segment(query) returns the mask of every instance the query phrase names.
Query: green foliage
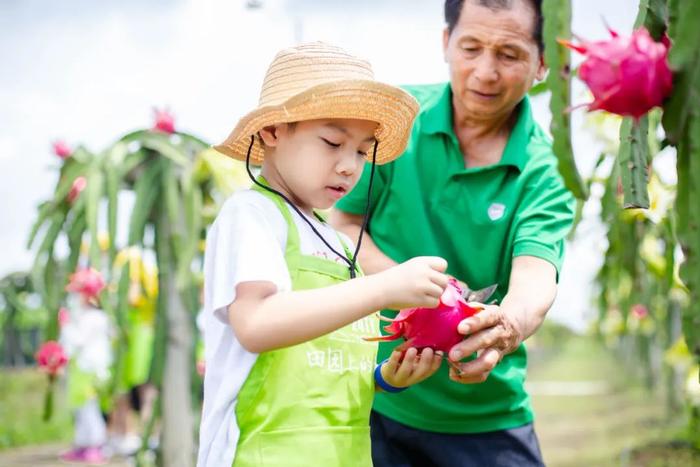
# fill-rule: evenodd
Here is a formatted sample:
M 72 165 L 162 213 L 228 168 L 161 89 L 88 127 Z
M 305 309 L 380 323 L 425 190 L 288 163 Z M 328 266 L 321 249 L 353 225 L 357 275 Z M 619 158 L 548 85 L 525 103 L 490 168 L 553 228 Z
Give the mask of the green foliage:
M 61 393 L 57 394 L 56 401 L 58 415 L 48 422 L 42 421 L 42 415 L 46 385 L 46 376 L 35 370 L 4 370 L 0 378 L 0 450 L 19 446 L 59 441 L 68 441 L 72 434 L 70 413 L 63 407 Z
M 620 147 L 618 158 L 624 194 L 624 208 L 649 208 L 649 201 L 646 187 L 648 166 L 650 162 L 649 145 L 649 127 L 648 116 L 645 115 L 636 121 L 630 117 L 625 118 L 620 131 Z M 637 17 L 634 24 L 635 29 L 642 26 L 648 29 L 654 39 L 660 40 L 666 29 L 667 13 L 666 0 L 641 0 Z
M 136 273 L 134 279 L 130 270 L 133 255 L 146 262 L 145 257 L 156 258 L 157 266 L 151 275 L 158 275 L 148 303 L 157 302 L 155 321 L 156 331 L 149 380 L 160 387 L 169 346 L 183 347 L 183 327 L 170 324 L 175 313 L 185 313 L 186 335 L 196 335 L 194 317 L 200 306 L 198 299 L 200 283 L 198 271 L 201 265 L 206 228 L 214 218 L 220 204 L 233 190 L 248 185 L 231 182 L 243 180 L 237 173 L 245 173 L 241 163 L 225 166 L 229 173 L 216 173 L 222 166 L 211 154 L 210 145 L 196 137 L 185 133 L 168 134 L 149 130 L 139 130 L 125 135 L 101 152 L 93 153 L 80 146 L 61 166 L 61 173 L 52 198 L 41 205 L 29 242 L 36 252 L 34 275 L 49 316 L 45 334 L 52 339 L 58 335 L 56 313 L 65 300 L 65 287 L 69 274 L 75 271 L 80 257 L 90 266 L 101 271 L 108 284 L 100 296 L 100 304 L 117 325 L 114 366 L 112 372 L 111 393 L 122 390 L 130 328 L 127 324 L 127 315 L 139 302 L 132 295 L 145 287 Z M 128 239 L 120 246 L 117 236 L 121 194 L 133 193 L 135 204 L 128 221 Z M 67 198 L 77 177 L 85 177 L 86 189 L 73 201 Z M 69 249 L 67 257 L 57 257 L 54 247 L 66 239 Z M 49 388 L 45 401 L 52 402 L 53 393 Z
M 552 118 L 550 128 L 553 138 L 553 150 L 559 161 L 559 170 L 568 189 L 579 199 L 586 199 L 588 195 L 587 188 L 582 179 L 576 166 L 571 141 L 571 121 L 569 113 L 571 88 L 570 51 L 559 44 L 556 40 L 571 37 L 571 0 L 543 0 L 542 10 L 546 12 L 543 29 L 545 48 L 544 54 L 549 70 L 546 82 L 548 88 L 551 92 L 550 107 Z
M 36 299 L 37 297 L 32 280 L 29 274 L 25 272 L 16 272 L 7 275 L 0 280 L 0 354 L 2 358 L 1 364 L 9 366 L 22 366 L 33 362 L 36 342 L 40 338 L 47 321 L 47 314 L 45 309 Z
M 700 13 L 700 2 L 693 0 L 641 0 L 635 27 L 645 26 L 656 40 L 661 40 L 666 32 L 672 41 L 668 59 L 674 72 L 673 92 L 664 104 L 662 119 L 655 111 L 636 122 L 625 118 L 620 130 L 620 148 L 615 155 L 616 163 L 605 184 L 605 193 L 601 200 L 603 221 L 608 225 L 608 248 L 603 266 L 598 274 L 600 317 L 599 329 L 618 351 L 622 348 L 635 349 L 637 362 L 655 380 L 649 352 L 659 354 L 679 342 L 676 329 L 679 312 L 682 316 L 683 336 L 696 363 L 700 362 L 700 71 L 700 30 L 696 23 Z M 648 166 L 663 145 L 674 146 L 677 157 L 677 186 L 664 187 Z M 648 310 L 648 316 L 641 319 L 629 312 L 633 304 L 643 304 Z M 619 191 L 624 192 L 624 208 L 644 207 L 649 209 L 620 211 Z M 696 408 L 687 412 L 696 414 L 690 426 L 700 426 L 700 413 Z M 659 120 L 663 125 L 666 140 L 659 142 Z M 697 429 L 691 441 L 700 446 Z M 658 207 L 671 203 L 671 196 L 675 199 L 669 209 Z M 666 391 L 680 391 L 671 384 Z M 673 253 L 680 247 L 682 257 Z
M 677 146 L 678 190 L 676 204 L 678 239 L 685 257 L 680 273 L 682 279 L 690 294 L 689 302 L 684 314 L 684 329 L 688 346 L 700 362 L 700 202 L 700 113 L 700 41 L 700 30 L 696 23 L 700 10 L 700 3 L 692 0 L 676 0 L 669 3 L 670 23 L 668 32 L 673 45 L 669 54 L 669 59 L 675 73 L 674 92 L 666 105 L 663 123 L 670 142 Z
M 647 169 L 650 161 L 648 140 L 649 124 L 647 116 L 643 116 L 638 123 L 629 118 L 625 118 L 621 126 L 620 135 L 620 148 L 618 156 L 618 161 L 624 193 L 624 208 L 649 208 L 647 185 Z

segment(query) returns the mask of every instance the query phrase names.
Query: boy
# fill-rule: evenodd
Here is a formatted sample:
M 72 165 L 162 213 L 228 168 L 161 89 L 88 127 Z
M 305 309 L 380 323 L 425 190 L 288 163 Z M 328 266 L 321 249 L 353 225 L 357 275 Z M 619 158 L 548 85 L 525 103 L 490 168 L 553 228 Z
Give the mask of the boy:
M 382 308 L 435 307 L 447 283 L 445 260 L 434 257 L 415 258 L 375 276 L 361 277 L 348 238 L 335 232 L 314 209 L 327 209 L 355 185 L 367 159 L 381 165 L 402 154 L 418 107 L 416 101 L 402 90 L 375 81 L 370 65 L 338 48 L 314 42 L 281 51 L 272 62 L 263 83 L 259 107 L 242 118 L 227 140 L 215 149 L 229 156 L 263 166 L 253 189 L 237 193 L 226 202 L 209 233 L 205 258 L 205 335 L 206 371 L 198 466 L 284 466 L 335 465 L 370 466 L 369 414 L 376 385 L 387 392 L 396 392 L 425 379 L 438 369 L 442 356 L 428 349 L 419 354 L 415 348 L 396 353 L 375 368 L 376 345 L 361 338 L 378 335 L 378 324 L 372 314 Z

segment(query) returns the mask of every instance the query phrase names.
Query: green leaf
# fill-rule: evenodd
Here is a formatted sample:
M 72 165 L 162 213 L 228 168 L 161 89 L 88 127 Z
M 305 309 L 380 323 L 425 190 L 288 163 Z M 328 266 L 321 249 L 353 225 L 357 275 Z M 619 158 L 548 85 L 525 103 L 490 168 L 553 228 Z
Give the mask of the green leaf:
M 54 211 L 50 218 L 50 223 L 48 229 L 36 254 L 34 267 L 41 267 L 41 262 L 44 256 L 52 254 L 54 246 L 64 224 L 66 216 L 64 212 L 60 211 Z
M 543 94 L 549 90 L 548 84 L 547 81 L 542 81 L 532 86 L 528 92 L 528 96 L 534 97 Z
M 119 280 L 117 289 L 116 304 L 113 315 L 118 328 L 118 339 L 116 339 L 116 349 L 114 363 L 114 369 L 109 391 L 112 396 L 120 390 L 119 385 L 123 380 L 123 376 L 126 364 L 126 355 L 127 347 L 129 342 L 128 337 L 127 315 L 128 311 L 128 300 L 130 281 L 130 260 L 127 259 L 119 274 Z
M 162 175 L 163 196 L 165 203 L 166 211 L 170 226 L 174 233 L 178 233 L 178 228 L 180 223 L 182 204 L 182 200 L 180 199 L 178 185 L 178 179 L 171 164 L 164 164 Z
M 669 141 L 677 146 L 677 170 L 678 178 L 675 211 L 676 217 L 675 222 L 677 238 L 685 257 L 680 270 L 680 276 L 690 296 L 687 305 L 683 310 L 683 324 L 684 334 L 690 350 L 695 355 L 696 361 L 700 361 L 700 202 L 700 127 L 700 49 L 698 45 L 700 38 L 700 30 L 695 23 L 700 12 L 700 2 L 693 0 L 670 0 L 669 5 L 670 14 L 669 33 L 673 44 L 669 53 L 669 59 L 675 71 L 673 94 L 664 107 L 663 125 Z
M 700 46 L 700 29 L 696 25 L 697 18 L 700 13 L 700 2 L 693 0 L 678 0 L 669 4 L 671 15 L 669 29 L 672 46 L 669 52 L 669 60 L 674 71 L 673 94 L 664 105 L 663 125 L 669 141 L 677 146 L 682 139 L 694 111 L 697 115 L 698 106 L 700 102 Z
M 601 199 L 601 218 L 604 222 L 615 225 L 616 220 L 615 220 L 619 210 L 619 206 L 617 200 L 618 181 L 620 180 L 620 169 L 618 164 L 613 164 L 611 172 L 606 180 L 604 193 Z
M 134 169 L 145 162 L 149 155 L 147 151 L 142 149 L 138 149 L 140 150 L 134 152 L 127 155 L 124 161 L 119 168 L 120 172 L 120 176 L 126 176 L 131 173 Z
M 192 262 L 197 254 L 202 226 L 202 192 L 198 185 L 194 183 L 190 172 L 187 177 L 183 177 L 182 185 L 185 204 L 186 234 L 184 237 L 185 241 L 180 250 L 176 250 L 178 253 L 176 257 L 178 268 L 176 282 L 179 290 L 182 291 L 190 281 L 192 272 L 191 270 Z
M 559 161 L 559 170 L 564 180 L 566 186 L 578 199 L 586 199 L 588 195 L 587 189 L 576 167 L 571 140 L 570 116 L 567 110 L 570 106 L 571 83 L 570 62 L 570 51 L 558 44 L 557 39 L 571 37 L 571 0 L 543 0 L 542 10 L 545 14 L 543 32 L 545 44 L 545 61 L 550 69 L 546 81 L 548 87 L 551 91 L 550 106 L 552 117 L 550 128 L 553 138 L 553 150 Z
M 691 117 L 691 113 L 697 109 L 697 107 L 693 107 L 693 103 L 698 101 L 698 97 L 700 94 L 700 54 L 699 52 L 695 63 L 684 69 L 674 74 L 674 90 L 672 96 L 665 102 L 662 123 L 668 139 L 673 144 L 677 146 L 682 138 Z
M 53 202 L 56 207 L 64 201 L 70 190 L 75 180 L 80 176 L 85 176 L 88 169 L 88 165 L 79 163 L 75 161 L 71 161 L 70 164 L 66 164 L 62 169 L 58 184 L 54 195 Z
M 99 242 L 98 219 L 99 209 L 104 187 L 104 177 L 98 165 L 94 163 L 90 168 L 88 173 L 86 191 L 86 217 L 88 229 L 90 236 L 89 253 L 90 261 L 90 265 L 96 269 L 101 270 L 101 255 Z
M 698 201 L 700 197 L 700 118 L 696 117 L 692 121 L 682 143 L 678 148 L 678 165 L 679 175 L 677 201 L 677 208 L 679 212 L 679 224 L 678 235 L 685 258 L 680 271 L 681 277 L 690 295 L 687 307 L 683 311 L 683 328 L 687 344 L 697 361 L 700 361 L 700 205 Z
M 73 213 L 74 215 L 69 229 L 67 233 L 68 237 L 69 251 L 69 256 L 66 268 L 69 273 L 75 270 L 79 259 L 83 235 L 87 226 L 87 222 L 84 208 L 79 211 Z
M 649 208 L 649 200 L 647 187 L 648 181 L 649 148 L 648 141 L 648 116 L 643 116 L 637 124 L 630 118 L 624 119 L 620 129 L 620 146 L 618 160 L 624 193 L 624 208 Z
M 171 280 L 173 261 L 169 245 L 167 217 L 164 213 L 159 213 L 155 225 L 155 247 L 158 266 L 158 294 L 156 308 L 156 319 L 152 358 L 149 379 L 159 388 L 161 387 L 165 362 L 168 333 L 168 314 L 170 294 L 167 284 Z
M 118 197 L 121 180 L 124 173 L 121 168 L 127 156 L 127 144 L 118 142 L 109 150 L 105 163 L 106 186 L 107 200 L 107 217 L 109 244 L 109 264 L 113 264 L 116 254 L 117 217 L 118 211 Z
M 160 186 L 158 180 L 162 167 L 161 161 L 155 159 L 151 164 L 147 166 L 136 182 L 135 189 L 135 204 L 131 216 L 129 230 L 128 244 L 133 245 L 142 244 L 145 228 L 151 214 L 152 208 L 160 190 Z
M 666 25 L 668 21 L 668 13 L 667 0 L 640 0 L 638 14 L 635 21 L 634 28 L 636 29 L 643 26 L 647 29 L 655 40 L 660 40 L 666 29 Z
M 169 159 L 176 164 L 182 166 L 186 166 L 190 165 L 190 158 L 181 149 L 170 142 L 165 135 L 152 133 L 146 133 L 139 141 L 143 147 L 150 149 Z
M 195 148 L 195 152 L 206 149 L 211 147 L 211 145 L 198 137 L 191 134 L 182 132 L 178 132 L 178 136 L 180 136 L 184 141 L 193 143 L 198 148 Z
M 37 219 L 33 225 L 30 232 L 29 238 L 27 242 L 27 249 L 31 248 L 38 232 L 41 227 L 51 214 L 54 212 L 55 208 L 53 204 L 49 201 L 45 201 L 39 205 L 38 211 L 38 215 Z
M 120 138 L 118 142 L 128 143 L 142 139 L 144 135 L 152 133 L 151 130 L 141 129 L 128 133 Z
M 676 2 L 671 3 L 669 35 L 672 41 L 672 46 L 669 52 L 669 60 L 672 68 L 678 70 L 683 69 L 697 62 L 698 48 L 698 44 L 700 44 L 700 29 L 697 25 L 698 18 L 700 18 L 700 3 L 696 0 L 679 0 Z

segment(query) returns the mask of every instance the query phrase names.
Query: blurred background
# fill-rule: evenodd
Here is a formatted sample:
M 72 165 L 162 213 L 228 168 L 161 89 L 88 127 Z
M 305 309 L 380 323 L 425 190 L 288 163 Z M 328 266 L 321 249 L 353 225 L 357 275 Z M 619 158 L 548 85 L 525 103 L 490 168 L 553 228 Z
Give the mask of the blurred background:
M 1 0 L 0 7 L 0 197 L 2 205 L 0 277 L 35 269 L 36 250 L 26 246 L 41 203 L 54 197 L 63 161 L 55 155 L 51 144 L 59 140 L 93 155 L 111 147 L 126 133 L 154 126 L 154 108 L 170 112 L 178 132 L 194 135 L 205 146 L 222 140 L 241 116 L 256 105 L 261 81 L 269 63 L 278 49 L 303 41 L 321 40 L 334 43 L 370 60 L 378 79 L 394 84 L 434 83 L 448 80 L 447 69 L 442 56 L 442 0 L 325 0 L 129 0 L 96 2 L 85 0 Z M 577 166 L 583 177 L 602 181 L 591 185 L 591 199 L 581 207 L 581 220 L 569 242 L 557 300 L 545 326 L 530 342 L 531 364 L 529 387 L 533 395 L 544 456 L 549 465 L 646 465 L 646 456 L 667 462 L 653 465 L 700 465 L 692 450 L 666 452 L 655 440 L 682 438 L 687 348 L 667 357 L 670 344 L 644 354 L 650 365 L 643 369 L 630 354 L 656 344 L 639 338 L 652 335 L 654 331 L 633 331 L 631 341 L 621 346 L 618 339 L 626 325 L 602 319 L 599 307 L 601 289 L 596 280 L 608 249 L 608 227 L 601 219 L 601 201 L 610 160 L 598 165 L 600 155 L 617 142 L 619 120 L 576 110 L 572 113 L 573 143 Z M 54 318 L 36 291 L 27 289 L 21 308 L 26 312 L 9 327 L 10 300 L 2 299 L 4 369 L 0 375 L 0 465 L 52 465 L 56 453 L 70 441 L 70 414 L 61 403 L 62 385 L 58 382 L 51 421 L 41 421 L 45 408 L 45 377 L 32 370 L 34 350 L 43 339 L 46 321 Z M 607 38 L 606 24 L 623 33 L 631 32 L 640 2 L 634 0 L 572 0 L 572 31 L 583 38 Z M 138 195 L 121 193 L 113 244 L 125 244 L 130 234 L 130 220 Z M 662 185 L 675 185 L 675 152 L 663 149 L 654 160 L 654 168 Z M 533 96 L 535 116 L 544 129 L 550 127 L 549 96 L 546 92 Z M 664 362 L 675 357 L 683 364 L 670 372 L 676 394 L 671 396 L 662 376 Z M 591 100 L 582 84 L 573 81 L 573 104 Z M 140 261 L 155 264 L 155 249 L 144 248 Z M 68 240 L 58 241 L 55 252 L 58 258 L 69 253 Z M 7 340 L 19 336 L 28 347 L 12 351 Z M 107 214 L 98 215 L 96 230 L 107 230 Z M 134 458 L 116 458 L 113 465 L 132 464 Z M 678 338 L 680 325 L 677 317 L 670 333 Z

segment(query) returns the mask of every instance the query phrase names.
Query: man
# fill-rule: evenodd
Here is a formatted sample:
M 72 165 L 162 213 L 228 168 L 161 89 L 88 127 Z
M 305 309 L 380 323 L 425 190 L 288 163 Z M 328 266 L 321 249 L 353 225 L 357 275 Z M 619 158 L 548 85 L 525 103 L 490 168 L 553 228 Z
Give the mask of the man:
M 422 104 L 406 151 L 400 159 L 375 170 L 371 203 L 373 210 L 359 259 L 366 273 L 376 273 L 416 255 L 437 255 L 448 259 L 448 272 L 477 290 L 497 282 L 497 304 L 462 322 L 459 329 L 467 338 L 452 349 L 448 357 L 460 363 L 458 372 L 444 364 L 439 372 L 424 382 L 398 394 L 377 394 L 372 415 L 373 460 L 376 466 L 542 466 L 541 453 L 532 424 L 533 414 L 525 389 L 526 351 L 522 342 L 539 328 L 555 297 L 557 277 L 562 263 L 564 240 L 573 223 L 573 199 L 560 178 L 550 142 L 542 129 L 534 122 L 527 94 L 535 79 L 543 79 L 541 0 L 446 0 L 445 7 L 444 55 L 450 71 L 450 83 L 407 88 Z M 356 189 L 338 203 L 331 219 L 333 225 L 357 239 L 366 203 L 370 170 L 366 170 Z M 393 344 L 380 345 L 379 359 L 389 356 Z

